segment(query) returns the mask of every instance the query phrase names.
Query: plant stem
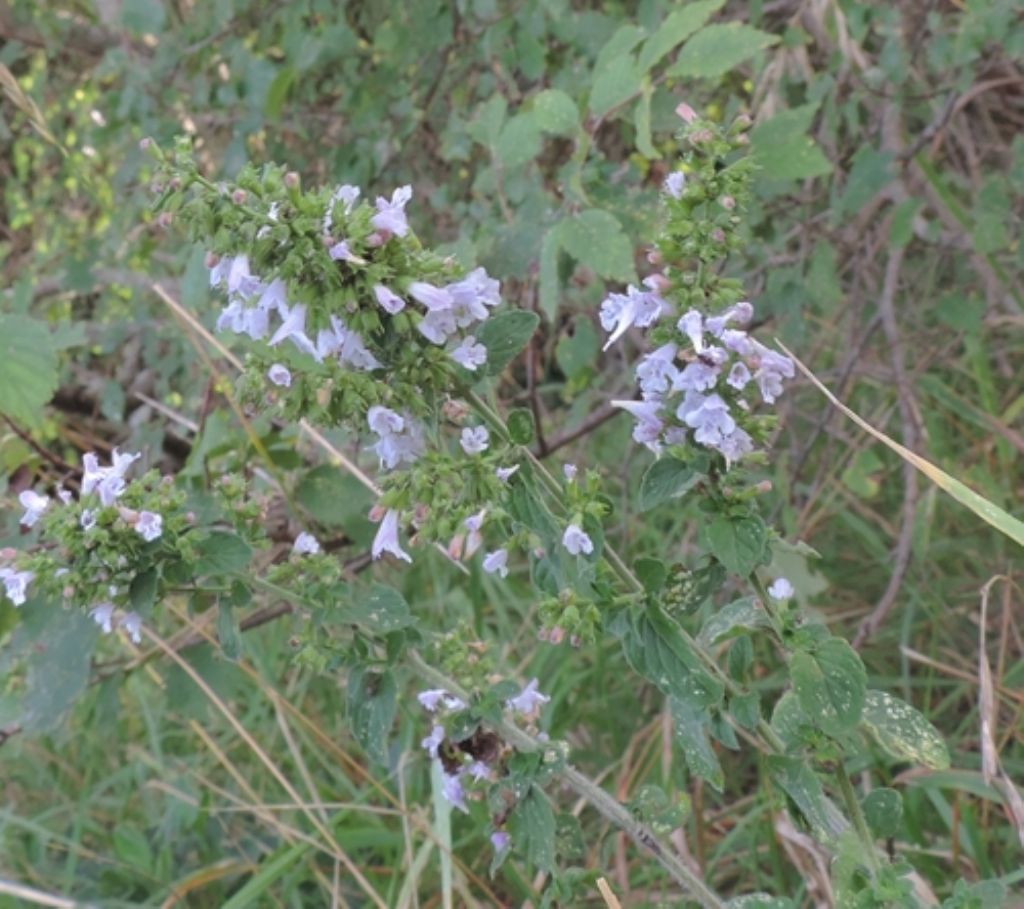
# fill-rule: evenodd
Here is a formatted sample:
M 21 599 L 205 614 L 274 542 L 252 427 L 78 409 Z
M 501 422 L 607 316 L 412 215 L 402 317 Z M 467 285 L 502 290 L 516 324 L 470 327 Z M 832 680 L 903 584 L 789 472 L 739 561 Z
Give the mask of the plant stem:
M 873 877 L 877 877 L 880 867 L 876 849 L 851 781 L 842 760 L 838 760 L 837 775 L 840 790 L 846 810 L 853 821 L 855 829 L 859 838 Z
M 556 771 L 556 775 L 578 795 L 590 803 L 598 813 L 629 836 L 638 845 L 652 854 L 673 880 L 683 887 L 706 909 L 725 909 L 725 902 L 711 889 L 621 803 L 602 788 L 568 763 Z M 469 694 L 450 678 L 424 661 L 416 651 L 409 651 L 409 662 L 417 673 L 432 687 L 440 687 L 468 702 Z M 489 724 L 508 742 L 522 752 L 543 751 L 544 745 L 509 721 L 503 719 Z

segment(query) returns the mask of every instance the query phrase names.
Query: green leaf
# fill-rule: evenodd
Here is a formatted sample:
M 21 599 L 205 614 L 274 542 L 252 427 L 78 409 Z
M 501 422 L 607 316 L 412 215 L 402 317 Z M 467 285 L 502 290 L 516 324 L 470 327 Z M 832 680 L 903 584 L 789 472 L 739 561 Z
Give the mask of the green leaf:
M 825 795 L 819 778 L 803 759 L 778 756 L 772 756 L 765 759 L 773 781 L 789 796 L 820 841 L 827 845 L 835 844 L 840 836 L 848 827 L 848 823 L 836 807 Z
M 511 440 L 518 445 L 528 445 L 534 440 L 535 434 L 534 418 L 531 412 L 524 408 L 519 408 L 510 412 L 507 418 L 506 424 Z
M 150 568 L 134 576 L 129 588 L 129 600 L 133 610 L 143 615 L 147 614 L 155 602 L 158 581 L 157 572 L 154 568 Z
M 573 321 L 571 333 L 561 335 L 555 350 L 556 362 L 568 379 L 573 380 L 594 368 L 600 345 L 597 333 L 587 317 L 580 315 Z
M 767 528 L 760 516 L 752 515 L 733 517 L 726 515 L 717 515 L 707 527 L 708 546 L 715 558 L 729 571 L 741 577 L 747 577 L 758 565 L 767 563 L 770 557 Z
M 634 116 L 634 124 L 636 132 L 636 146 L 641 155 L 650 160 L 658 160 L 661 156 L 653 144 L 651 122 L 651 101 L 653 93 L 653 88 L 649 78 L 645 76 L 642 81 L 641 96 L 636 105 Z
M 626 23 L 619 27 L 609 40 L 603 46 L 597 55 L 594 66 L 594 73 L 596 74 L 622 56 L 630 53 L 646 36 L 645 30 L 637 25 Z
M 49 614 L 40 616 L 45 624 L 44 630 L 35 643 L 28 658 L 22 702 L 23 712 L 19 723 L 26 733 L 44 733 L 56 729 L 76 699 L 84 692 L 89 680 L 91 658 L 97 635 L 97 626 L 85 613 L 77 610 L 67 611 L 48 603 L 38 607 Z
M 754 597 L 746 597 L 730 603 L 708 617 L 698 635 L 698 642 L 706 647 L 713 646 L 721 641 L 749 631 L 754 631 L 769 625 L 768 618 L 758 599 Z
M 666 73 L 670 76 L 690 76 L 708 78 L 717 77 L 729 71 L 761 50 L 778 42 L 778 37 L 744 24 L 732 22 L 724 24 L 712 24 L 703 29 L 687 42 L 679 54 L 675 63 Z
M 648 593 L 656 594 L 663 589 L 668 573 L 666 566 L 661 560 L 647 557 L 640 557 L 634 564 L 634 572 Z
M 874 149 L 866 145 L 860 148 L 853 157 L 851 167 L 841 196 L 833 207 L 834 217 L 837 219 L 856 214 L 879 192 L 893 179 L 892 168 L 892 154 Z
M 356 594 L 350 611 L 346 611 L 346 617 L 378 633 L 384 634 L 407 627 L 415 623 L 415 619 L 411 613 L 407 602 L 399 591 L 386 585 L 375 583 L 363 594 Z
M 685 793 L 678 794 L 673 800 L 660 786 L 645 783 L 628 803 L 628 807 L 635 817 L 659 835 L 666 836 L 683 825 L 691 811 L 691 802 Z
M 639 511 L 646 512 L 668 500 L 684 495 L 703 477 L 689 465 L 672 457 L 664 457 L 652 464 L 642 476 L 639 493 Z
M 480 106 L 476 116 L 466 127 L 467 134 L 480 144 L 492 147 L 496 145 L 507 110 L 507 102 L 503 95 L 496 93 L 485 103 Z
M 331 527 L 343 528 L 346 535 L 356 543 L 362 545 L 368 543 L 376 533 L 376 528 L 366 516 L 372 504 L 373 496 L 359 481 L 340 466 L 324 463 L 304 474 L 295 489 L 295 499 L 316 522 Z
M 350 725 L 358 742 L 372 759 L 381 764 L 388 764 L 388 737 L 397 709 L 397 688 L 392 675 L 378 673 L 361 666 L 355 666 L 348 677 L 347 696 Z
M 886 752 L 897 759 L 905 760 L 936 770 L 943 770 L 951 766 L 948 749 L 941 735 L 923 714 L 907 703 L 885 692 L 870 689 L 866 694 L 861 721 L 862 725 Z
M 559 230 L 556 226 L 545 233 L 541 246 L 539 269 L 539 303 L 541 311 L 553 322 L 558 311 L 560 285 L 558 268 L 561 245 Z
M 902 820 L 903 810 L 902 799 L 899 792 L 890 788 L 879 788 L 871 791 L 862 801 L 862 810 L 872 833 L 879 838 L 884 838 L 895 836 L 899 831 Z
M 217 637 L 224 655 L 228 660 L 237 661 L 241 655 L 242 645 L 240 631 L 235 613 L 230 602 L 224 598 L 219 598 L 216 628 L 217 628 Z
M 123 863 L 136 872 L 147 875 L 152 873 L 154 859 L 152 850 L 144 834 L 135 827 L 119 822 L 114 829 L 112 837 L 114 855 Z
M 819 105 L 815 103 L 809 103 L 780 113 L 766 122 L 758 124 L 751 132 L 751 146 L 756 161 L 761 167 L 759 178 L 770 180 L 790 180 L 807 179 L 831 173 L 832 165 L 814 140 L 806 135 Z
M 674 737 L 682 750 L 687 766 L 694 775 L 704 780 L 720 793 L 724 788 L 724 774 L 709 737 L 711 719 L 707 709 L 691 701 L 673 697 L 669 700 L 673 721 Z
M 196 545 L 200 557 L 193 571 L 197 576 L 206 575 L 229 574 L 242 571 L 248 567 L 252 553 L 251 547 L 233 532 L 213 531 Z
M 640 91 L 643 75 L 632 56 L 628 53 L 615 59 L 599 69 L 595 66 L 595 75 L 589 101 L 589 109 L 594 116 L 602 117 Z
M 603 278 L 624 282 L 635 281 L 636 277 L 633 262 L 633 246 L 617 219 L 609 212 L 591 208 L 560 223 L 559 228 L 563 248 L 576 260 Z
M 513 168 L 527 164 L 535 158 L 541 149 L 541 136 L 539 128 L 531 113 L 520 113 L 508 120 L 502 129 L 495 147 L 498 157 L 504 167 Z
M 512 840 L 533 866 L 540 870 L 553 871 L 555 862 L 555 842 L 556 822 L 551 807 L 543 793 L 536 786 L 531 786 L 524 797 L 520 799 L 508 818 Z
M 0 412 L 20 423 L 37 424 L 43 407 L 48 403 L 57 388 L 58 376 L 58 360 L 50 333 L 44 323 L 19 314 L 0 314 Z
M 803 710 L 795 693 L 787 690 L 777 701 L 772 715 L 771 726 L 778 735 L 788 749 L 794 749 L 801 746 L 805 741 L 809 732 L 813 732 L 812 725 Z
M 705 24 L 712 14 L 724 6 L 724 0 L 696 0 L 671 13 L 644 44 L 640 52 L 638 62 L 640 70 L 646 73 L 664 57 Z
M 580 121 L 579 111 L 574 101 L 563 91 L 556 89 L 546 89 L 534 97 L 532 109 L 535 122 L 540 129 L 546 132 L 558 135 L 572 135 L 578 130 Z
M 488 357 L 483 369 L 487 375 L 498 375 L 526 346 L 536 329 L 540 321 L 536 313 L 520 310 L 507 310 L 486 320 L 476 331 L 477 340 L 487 348 Z
M 277 74 L 269 86 L 264 106 L 266 116 L 270 119 L 276 119 L 280 114 L 292 86 L 295 81 L 297 73 L 294 67 L 284 66 Z
M 816 726 L 829 735 L 838 735 L 855 726 L 860 721 L 865 702 L 867 677 L 865 668 L 859 656 L 845 640 L 831 636 L 810 652 L 797 651 L 790 660 L 790 674 L 794 690 L 806 715 Z
M 705 706 L 714 706 L 722 700 L 723 686 L 707 672 L 674 621 L 653 605 L 632 618 L 629 629 L 622 638 L 623 650 L 627 660 L 636 672 L 654 684 L 665 694 Z

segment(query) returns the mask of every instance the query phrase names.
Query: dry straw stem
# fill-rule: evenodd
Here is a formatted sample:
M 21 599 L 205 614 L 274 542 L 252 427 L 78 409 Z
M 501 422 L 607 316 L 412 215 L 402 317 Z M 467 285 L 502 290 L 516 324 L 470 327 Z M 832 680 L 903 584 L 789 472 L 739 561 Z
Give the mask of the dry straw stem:
M 971 511 L 1019 545 L 1024 546 L 1024 523 L 974 491 L 924 458 L 911 451 L 881 432 L 836 398 L 820 380 L 779 340 L 775 339 L 776 344 L 793 360 L 797 367 L 820 392 L 840 411 L 864 430 L 888 447 L 926 476 L 930 480 Z

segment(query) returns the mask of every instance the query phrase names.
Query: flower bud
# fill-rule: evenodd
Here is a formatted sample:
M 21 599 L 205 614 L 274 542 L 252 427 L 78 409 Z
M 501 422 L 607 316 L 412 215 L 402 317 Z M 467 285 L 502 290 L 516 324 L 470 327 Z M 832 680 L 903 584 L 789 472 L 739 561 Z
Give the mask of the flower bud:
M 190 511 L 186 513 L 185 518 L 186 522 L 190 525 L 195 525 L 197 522 L 197 518 L 194 512 Z
M 231 198 L 234 203 L 238 205 L 244 204 L 247 198 L 247 194 L 245 190 L 238 188 L 231 193 Z
M 336 245 L 336 241 L 337 242 L 333 236 L 325 234 L 321 237 L 321 242 L 326 248 L 330 248 Z
M 735 119 L 733 123 L 733 127 L 740 130 L 748 129 L 752 124 L 752 119 L 747 113 L 740 113 Z
M 148 151 L 153 144 L 153 139 L 149 137 L 145 137 L 139 141 L 139 147 L 141 151 Z
M 469 407 L 466 402 L 452 399 L 447 399 L 442 406 L 442 415 L 449 421 L 460 426 L 467 417 L 469 413 Z
M 379 523 L 385 515 L 388 509 L 379 503 L 376 503 L 370 510 L 368 514 L 368 519 L 374 523 Z
M 159 227 L 166 229 L 170 227 L 173 221 L 173 213 L 166 211 L 159 214 L 156 220 Z
M 725 210 L 730 211 L 734 210 L 736 206 L 736 201 L 734 197 L 726 195 L 719 200 L 720 204 Z
M 548 637 L 549 643 L 556 645 L 561 644 L 565 636 L 565 630 L 559 626 L 555 626 L 550 631 Z
M 736 145 L 740 146 L 744 146 L 749 145 L 750 140 L 748 134 L 742 133 L 735 137 L 734 141 Z
M 697 119 L 697 115 L 693 108 L 684 102 L 681 102 L 675 109 L 675 113 L 687 124 L 693 123 Z
M 75 593 L 75 588 L 69 584 L 62 589 L 62 595 L 64 599 L 68 600 L 72 599 Z
M 207 268 L 210 269 L 214 268 L 220 261 L 220 256 L 209 250 L 206 254 L 204 263 Z
M 284 175 L 283 180 L 285 186 L 289 189 L 297 189 L 300 184 L 300 177 L 298 173 L 294 171 L 289 171 Z
M 653 290 L 659 293 L 664 293 L 671 289 L 672 283 L 664 274 L 656 273 L 649 276 L 645 279 L 644 283 Z
M 711 233 L 711 239 L 715 242 L 720 244 L 725 242 L 726 236 L 724 232 L 721 228 L 715 228 Z
M 661 264 L 664 259 L 660 250 L 656 248 L 652 248 L 647 252 L 646 257 L 649 264 L 657 266 Z
M 387 237 L 385 232 L 375 231 L 369 235 L 366 242 L 372 248 L 378 248 L 386 243 Z

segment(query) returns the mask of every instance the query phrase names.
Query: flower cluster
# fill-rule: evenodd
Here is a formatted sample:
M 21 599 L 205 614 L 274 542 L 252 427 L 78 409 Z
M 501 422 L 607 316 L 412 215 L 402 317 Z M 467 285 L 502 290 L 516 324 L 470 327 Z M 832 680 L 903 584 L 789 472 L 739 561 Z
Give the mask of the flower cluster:
M 164 531 L 164 517 L 159 511 L 128 507 L 121 502 L 129 485 L 126 475 L 141 454 L 123 453 L 114 448 L 110 465 L 102 465 L 94 453 L 84 454 L 79 500 L 75 502 L 72 493 L 60 486 L 55 493 L 59 505 L 55 510 L 50 508 L 51 498 L 31 490 L 22 491 L 18 500 L 25 509 L 20 522 L 26 528 L 34 527 L 42 521 L 57 534 L 78 536 L 83 547 L 91 551 L 96 550 L 95 542 L 120 528 L 121 532 L 129 531 L 147 544 L 160 539 Z M 121 591 L 117 584 L 106 583 L 119 566 L 113 565 L 110 573 L 100 569 L 92 586 L 103 588 L 105 598 L 90 608 L 89 613 L 105 632 L 110 633 L 115 626 L 124 629 L 137 644 L 141 641 L 142 618 L 132 610 L 118 610 L 113 601 Z M 28 595 L 28 585 L 37 578 L 37 571 L 2 567 L 0 573 L 6 594 L 15 606 L 23 605 Z M 47 578 L 48 586 L 63 584 L 65 597 L 76 595 L 77 591 L 66 583 L 71 579 L 69 568 L 52 566 L 48 564 Z M 126 561 L 123 552 L 118 558 Z
M 472 738 L 456 745 L 448 741 L 442 713 L 466 710 L 465 702 L 443 689 L 431 689 L 419 693 L 417 697 L 420 704 L 434 719 L 430 733 L 421 741 L 421 745 L 433 761 L 439 762 L 442 772 L 442 795 L 453 807 L 465 813 L 469 811 L 466 800 L 468 794 L 467 785 L 494 782 L 498 778 L 500 751 L 496 738 L 493 746 L 478 747 Z M 504 708 L 518 714 L 528 721 L 536 720 L 542 706 L 550 701 L 550 697 L 540 692 L 538 679 L 534 678 L 517 695 L 505 699 Z M 490 838 L 497 853 L 509 848 L 510 841 L 506 833 L 497 830 Z

